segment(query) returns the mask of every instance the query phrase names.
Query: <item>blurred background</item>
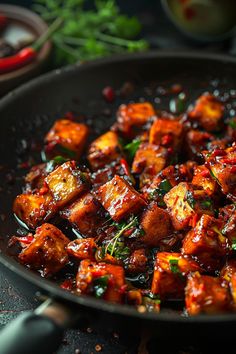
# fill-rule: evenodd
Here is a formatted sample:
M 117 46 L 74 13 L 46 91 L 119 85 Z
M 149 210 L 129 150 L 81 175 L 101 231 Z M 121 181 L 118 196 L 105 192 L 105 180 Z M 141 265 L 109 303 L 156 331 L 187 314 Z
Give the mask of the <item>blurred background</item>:
M 25 46 L 29 46 L 58 18 L 62 19 L 63 23 L 50 37 L 50 41 L 45 44 L 29 67 L 14 71 L 11 76 L 11 85 L 5 85 L 5 91 L 34 76 L 46 71 L 72 63 L 82 62 L 116 54 L 154 49 L 167 50 L 199 50 L 205 52 L 226 53 L 232 55 L 236 54 L 235 28 L 236 20 L 236 0 L 230 0 L 104 0 L 10 0 L 0 5 L 0 57 L 5 57 L 16 53 Z M 5 78 L 2 72 L 0 78 L 0 84 L 9 80 L 9 69 Z M 27 8 L 28 12 L 16 8 L 12 10 L 8 5 L 15 5 Z M 19 74 L 25 74 L 25 70 L 28 74 L 16 79 Z M 7 19 L 1 19 L 1 15 Z

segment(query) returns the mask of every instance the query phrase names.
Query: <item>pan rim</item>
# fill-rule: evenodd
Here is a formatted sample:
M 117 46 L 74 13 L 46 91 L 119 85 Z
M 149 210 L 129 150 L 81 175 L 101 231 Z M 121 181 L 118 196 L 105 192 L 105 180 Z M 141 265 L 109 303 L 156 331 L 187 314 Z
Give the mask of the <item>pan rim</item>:
M 56 284 L 46 279 L 41 278 L 36 274 L 17 262 L 9 256 L 5 255 L 0 249 L 0 263 L 14 273 L 53 296 L 62 300 L 70 302 L 76 305 L 117 315 L 128 316 L 136 319 L 173 323 L 183 323 L 187 324 L 194 323 L 230 323 L 236 321 L 236 314 L 198 315 L 199 316 L 185 317 L 173 313 L 169 314 L 162 312 L 158 314 L 145 312 L 141 313 L 131 306 L 110 303 L 101 299 L 98 299 L 87 296 L 77 296 L 62 289 Z M 71 72 L 76 72 L 79 76 L 79 72 L 106 65 L 115 62 L 119 63 L 136 60 L 138 61 L 157 58 L 160 59 L 190 59 L 208 60 L 225 64 L 232 64 L 236 65 L 236 58 L 226 55 L 210 53 L 205 54 L 195 51 L 191 52 L 181 51 L 150 51 L 148 52 L 113 56 L 112 58 L 105 58 L 96 60 L 82 65 L 78 64 L 71 65 L 51 71 L 32 80 L 20 86 L 3 97 L 0 101 L 0 110 L 12 102 L 11 101 L 25 94 L 29 91 L 56 78 L 66 75 Z

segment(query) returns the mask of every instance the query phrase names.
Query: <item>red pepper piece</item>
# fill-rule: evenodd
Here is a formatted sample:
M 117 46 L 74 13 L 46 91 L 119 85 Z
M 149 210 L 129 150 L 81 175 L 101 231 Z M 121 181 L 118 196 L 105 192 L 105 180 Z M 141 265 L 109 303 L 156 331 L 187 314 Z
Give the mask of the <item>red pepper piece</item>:
M 103 96 L 107 102 L 113 102 L 115 98 L 115 92 L 113 88 L 109 86 L 108 86 L 104 88 L 102 92 Z
M 6 73 L 17 69 L 22 67 L 31 62 L 36 58 L 37 54 L 37 53 L 32 47 L 28 47 L 21 50 L 16 54 L 12 56 L 0 59 L 0 73 Z
M 45 33 L 38 39 L 34 45 L 30 47 L 26 47 L 19 51 L 17 54 L 3 58 L 0 59 L 0 74 L 10 72 L 23 67 L 29 63 L 31 63 L 37 56 L 37 52 L 42 46 L 49 38 L 62 23 L 62 19 L 58 19 L 53 22 L 53 23 Z

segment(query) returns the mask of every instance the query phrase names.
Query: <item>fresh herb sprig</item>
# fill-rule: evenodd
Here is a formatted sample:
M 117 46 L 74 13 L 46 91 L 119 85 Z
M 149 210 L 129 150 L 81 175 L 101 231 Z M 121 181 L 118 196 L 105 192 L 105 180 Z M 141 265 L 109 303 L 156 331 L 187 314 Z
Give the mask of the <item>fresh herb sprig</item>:
M 57 58 L 58 64 L 72 63 L 79 61 L 85 61 L 126 51 L 132 52 L 145 50 L 148 46 L 146 40 L 135 40 L 141 29 L 141 25 L 136 17 L 129 17 L 120 13 L 120 9 L 117 5 L 115 0 L 95 0 L 93 8 L 89 10 L 86 0 L 36 0 L 32 8 L 46 21 L 50 23 L 57 17 L 64 19 L 64 24 L 52 38 L 56 47 Z
M 107 244 L 104 249 L 105 256 L 108 252 L 111 256 L 113 255 L 119 258 L 119 253 L 122 251 L 123 257 L 124 255 L 123 253 L 127 253 L 129 251 L 128 248 L 124 247 L 124 244 L 120 238 L 124 233 L 126 231 L 130 229 L 138 226 L 138 218 L 136 217 L 132 217 L 130 222 L 127 224 L 123 222 L 119 224 L 117 223 L 112 224 L 117 227 L 118 231 L 115 235 Z

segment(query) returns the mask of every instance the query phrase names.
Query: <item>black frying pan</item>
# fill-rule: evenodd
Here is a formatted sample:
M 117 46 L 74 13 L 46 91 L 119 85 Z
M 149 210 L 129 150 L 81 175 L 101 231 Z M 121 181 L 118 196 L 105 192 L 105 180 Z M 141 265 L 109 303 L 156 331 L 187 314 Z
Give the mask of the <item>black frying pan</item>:
M 206 55 L 191 53 L 172 53 L 150 52 L 143 54 L 135 54 L 97 61 L 79 66 L 74 66 L 55 71 L 34 80 L 19 88 L 2 99 L 0 103 L 0 152 L 2 168 L 0 170 L 0 215 L 5 214 L 7 219 L 1 218 L 0 258 L 1 268 L 25 293 L 28 286 L 59 302 L 63 307 L 53 304 L 40 309 L 35 313 L 25 315 L 5 330 L 0 339 L 0 354 L 51 353 L 56 350 L 60 342 L 64 326 L 80 321 L 84 324 L 89 320 L 99 326 L 121 326 L 137 332 L 144 328 L 162 336 L 179 336 L 185 340 L 193 334 L 200 336 L 229 337 L 235 331 L 236 315 L 230 314 L 210 316 L 184 317 L 173 311 L 165 311 L 158 314 L 140 313 L 131 307 L 112 304 L 90 297 L 73 295 L 61 289 L 54 282 L 42 278 L 19 264 L 9 255 L 8 244 L 9 237 L 16 232 L 17 226 L 11 212 L 12 202 L 16 194 L 20 192 L 21 181 L 19 176 L 27 171 L 18 171 L 14 181 L 8 171 L 14 170 L 19 161 L 34 153 L 29 142 L 42 140 L 54 120 L 69 110 L 88 115 L 95 135 L 106 130 L 114 120 L 114 113 L 121 102 L 142 97 L 152 101 L 157 94 L 151 95 L 147 87 L 158 85 L 170 86 L 171 83 L 181 83 L 189 92 L 189 101 L 205 90 L 215 91 L 219 79 L 221 83 L 220 90 L 234 89 L 236 82 L 236 60 L 228 56 Z M 107 104 L 102 98 L 101 93 L 103 88 L 108 85 L 118 89 L 127 81 L 132 81 L 136 88 L 132 96 L 125 99 L 117 99 L 114 104 Z M 164 97 L 162 107 L 167 105 L 167 101 Z M 154 104 L 158 107 L 158 102 Z

